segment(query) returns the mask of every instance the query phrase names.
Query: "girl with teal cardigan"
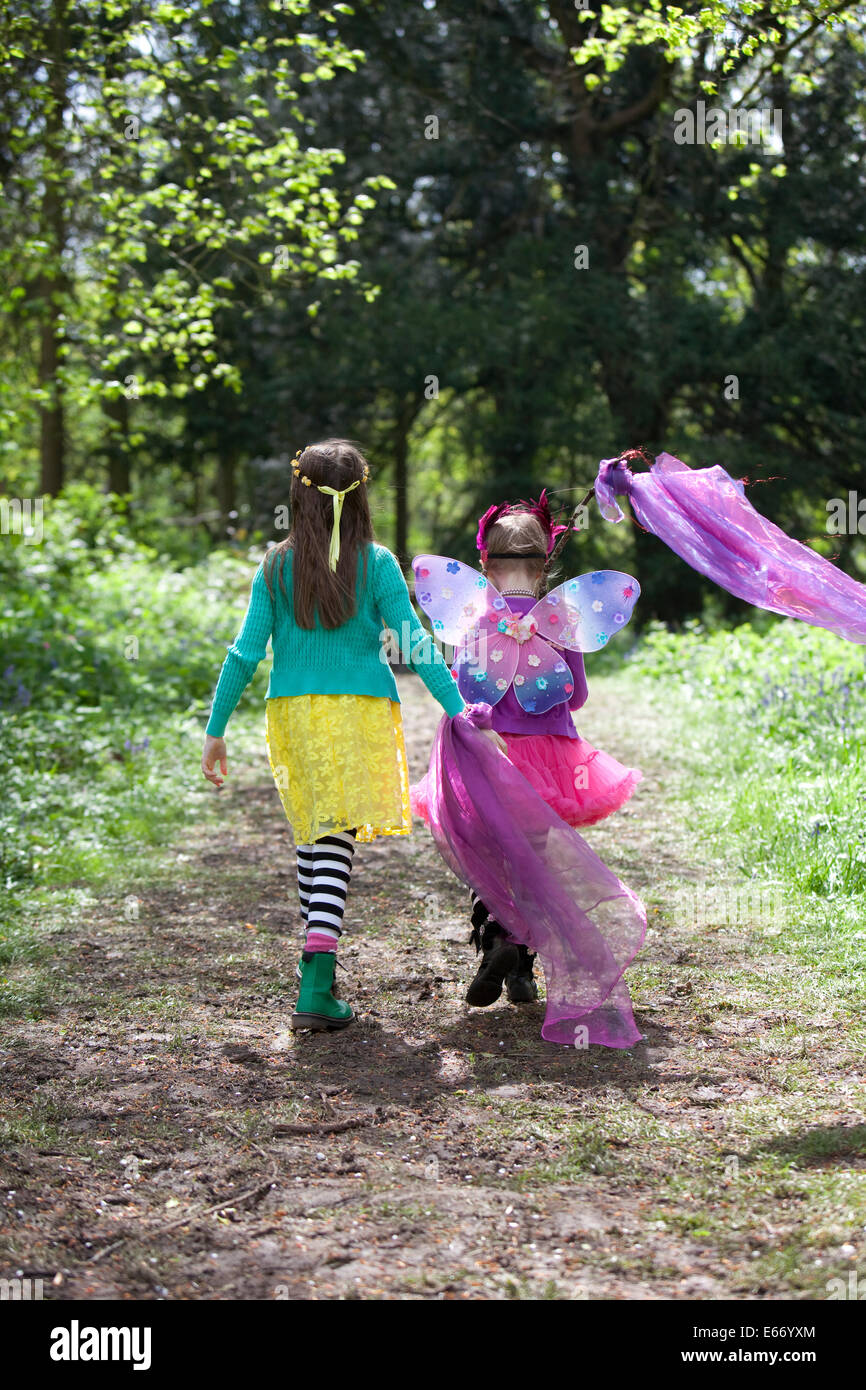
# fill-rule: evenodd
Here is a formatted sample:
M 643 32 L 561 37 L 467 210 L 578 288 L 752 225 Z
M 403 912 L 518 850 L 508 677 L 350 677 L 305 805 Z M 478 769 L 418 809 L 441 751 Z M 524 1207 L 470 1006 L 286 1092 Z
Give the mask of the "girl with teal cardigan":
M 227 773 L 224 733 L 230 716 L 272 642 L 273 664 L 266 700 L 267 747 L 271 770 L 294 835 L 298 859 L 298 894 L 307 937 L 298 970 L 301 982 L 292 1028 L 343 1028 L 354 1020 L 351 1006 L 333 995 L 335 966 L 356 842 L 411 833 L 409 783 L 398 691 L 382 640 L 384 627 L 400 633 L 406 659 L 450 717 L 465 708 L 448 666 L 416 615 L 396 556 L 375 542 L 367 495 L 368 463 L 349 441 L 333 439 L 300 450 L 294 459 L 291 492 L 293 528 L 286 541 L 270 550 L 254 575 L 248 609 L 238 636 L 228 650 L 215 691 L 202 757 L 203 774 L 218 787 Z

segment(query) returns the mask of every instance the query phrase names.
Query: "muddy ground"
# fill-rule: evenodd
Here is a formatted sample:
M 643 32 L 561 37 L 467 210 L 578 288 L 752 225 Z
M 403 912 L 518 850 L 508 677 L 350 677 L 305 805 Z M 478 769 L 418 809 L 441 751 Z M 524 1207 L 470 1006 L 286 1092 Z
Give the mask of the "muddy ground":
M 17 1139 L 0 1158 L 5 1215 L 0 1274 L 43 1278 L 49 1298 L 218 1299 L 825 1298 L 827 1278 L 862 1258 L 863 1216 L 833 1184 L 863 1175 L 861 1056 L 846 1043 L 843 1013 L 814 1013 L 803 966 L 780 954 L 776 937 L 758 921 L 748 933 L 669 911 L 670 892 L 726 869 L 708 862 L 676 803 L 677 754 L 652 706 L 636 707 L 627 735 L 605 716 L 603 689 L 581 731 L 646 774 L 629 810 L 586 834 L 595 848 L 648 901 L 651 931 L 630 978 L 645 1042 L 627 1053 L 559 1048 L 540 1039 L 542 1005 L 469 1010 L 461 996 L 473 970 L 464 892 L 440 862 L 425 831 L 358 849 L 340 986 L 360 1017 L 346 1033 L 293 1035 L 288 1028 L 300 931 L 288 830 L 264 757 L 232 765 L 216 828 L 189 825 L 155 877 L 142 882 L 134 862 L 122 892 L 96 899 L 56 939 L 57 1008 L 39 1021 L 5 1023 L 0 1058 L 5 1112 L 18 1118 Z M 422 771 L 438 710 L 413 680 L 402 681 L 413 773 Z M 198 747 L 190 750 L 190 776 L 197 777 Z

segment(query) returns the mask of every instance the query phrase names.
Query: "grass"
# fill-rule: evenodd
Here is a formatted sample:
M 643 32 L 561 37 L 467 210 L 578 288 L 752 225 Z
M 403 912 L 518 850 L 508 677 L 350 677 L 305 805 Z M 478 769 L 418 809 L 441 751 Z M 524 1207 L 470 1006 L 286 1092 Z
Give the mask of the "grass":
M 164 852 L 185 820 L 214 815 L 214 796 L 197 770 L 206 711 L 225 644 L 237 629 L 256 556 L 215 552 L 200 564 L 183 567 L 131 535 L 125 517 L 112 500 L 92 490 L 77 489 L 74 501 L 60 500 L 51 507 L 40 546 L 19 545 L 9 537 L 0 551 L 0 583 L 4 596 L 0 630 L 4 659 L 0 677 L 0 771 L 5 792 L 0 807 L 0 877 L 6 894 L 0 932 L 0 1016 L 37 1018 L 51 1006 L 52 980 L 38 970 L 58 938 L 95 894 L 117 894 L 124 912 L 134 910 L 136 885 L 154 876 L 169 877 Z M 253 718 L 252 702 L 233 733 L 236 750 Z M 256 680 L 255 693 L 263 694 L 264 669 Z
M 819 629 L 782 621 L 763 634 L 750 626 L 710 634 L 697 628 L 676 636 L 655 628 L 633 653 L 627 670 L 614 680 L 631 698 L 645 697 L 647 678 L 668 712 L 671 747 L 677 747 L 685 793 L 696 828 L 735 866 L 740 879 L 740 897 L 721 905 L 728 922 L 749 911 L 748 887 L 762 881 L 775 921 L 785 916 L 784 939 L 798 950 L 816 950 L 856 972 L 863 972 L 866 910 L 866 832 L 862 823 L 866 796 L 866 757 L 861 732 L 866 720 L 866 680 L 862 649 Z
M 622 1071 L 614 1092 L 588 1088 L 571 1112 L 537 1099 L 500 1104 L 479 1098 L 485 1140 L 503 1145 L 516 1133 L 538 1133 L 544 1152 L 520 1175 L 499 1180 L 524 1190 L 617 1191 L 637 1199 L 641 1213 L 633 1243 L 647 1245 L 646 1230 L 661 1220 L 678 1243 L 712 1249 L 722 1272 L 748 1256 L 748 1270 L 730 1286 L 735 1296 L 828 1296 L 829 1280 L 845 1277 L 864 1246 L 866 1135 L 855 1100 L 862 1060 L 866 882 L 860 812 L 866 793 L 866 764 L 852 730 L 866 714 L 862 651 L 821 632 L 784 622 L 762 636 L 751 629 L 717 633 L 650 633 L 621 668 L 590 684 L 599 707 L 640 710 L 632 743 L 616 751 L 647 770 L 639 855 L 612 820 L 596 840 L 624 877 L 642 873 L 653 932 L 629 976 L 638 1002 L 673 992 L 673 1000 L 648 1016 L 669 1031 L 677 1012 L 679 1041 L 666 1072 L 663 1051 L 650 1076 Z M 657 1250 L 610 1254 L 593 1248 L 588 1262 L 652 1280 L 664 1265 Z M 605 747 L 605 736 L 590 723 L 586 736 Z M 678 864 L 659 875 L 648 864 Z
M 152 744 L 159 756 L 141 770 L 132 788 L 125 784 L 117 796 L 111 791 L 118 773 L 110 766 L 100 781 L 86 765 L 77 776 L 76 805 L 95 800 L 112 806 L 112 816 L 94 824 L 79 837 L 67 820 L 42 830 L 44 860 L 33 864 L 32 878 L 19 882 L 8 900 L 0 932 L 0 1017 L 38 1018 L 49 1012 L 63 992 L 63 980 L 51 975 L 51 965 L 64 940 L 98 900 L 114 902 L 118 920 L 138 920 L 138 892 L 156 880 L 163 891 L 189 883 L 186 863 L 164 852 L 189 820 L 216 828 L 220 823 L 217 798 L 199 773 L 202 724 L 167 714 Z M 232 755 L 236 764 L 251 758 L 261 745 L 261 717 L 252 700 L 233 722 Z M 243 876 L 245 869 L 230 863 L 219 869 L 222 892 L 228 875 Z M 153 963 L 171 967 L 172 957 L 153 955 Z M 121 1007 L 134 1008 L 136 1002 L 125 999 Z M 148 931 L 147 921 L 140 921 L 142 934 Z M 221 959 L 232 962 L 229 950 Z
M 442 1183 L 421 1200 L 401 1185 L 402 1135 L 340 1138 L 371 1174 L 361 1212 L 437 1226 L 452 1218 L 435 1193 L 464 1185 L 513 1193 L 514 1203 L 584 1201 L 607 1214 L 601 1234 L 577 1237 L 579 1256 L 595 1279 L 676 1283 L 690 1254 L 722 1275 L 732 1296 L 825 1296 L 828 1280 L 846 1277 L 866 1223 L 862 1179 L 866 1142 L 855 1093 L 862 1067 L 866 864 L 862 819 L 866 774 L 859 736 L 866 713 L 862 652 L 814 630 L 783 622 L 767 631 L 648 633 L 626 663 L 590 680 L 600 727 L 585 730 L 602 748 L 612 744 L 602 731 L 610 707 L 636 710 L 634 733 L 625 720 L 613 752 L 646 768 L 633 819 L 613 818 L 588 836 L 626 881 L 636 881 L 651 911 L 648 943 L 628 975 L 652 1043 L 614 1057 L 550 1050 L 516 1013 L 475 1017 L 453 1043 L 467 1076 L 452 1096 L 437 1091 L 429 1126 L 443 1130 Z M 203 700 L 192 710 L 146 690 L 145 716 L 131 724 L 119 691 L 101 714 L 79 710 L 45 734 L 53 709 L 7 708 L 18 737 L 12 792 L 43 812 L 24 821 L 17 848 L 4 862 L 12 904 L 0 931 L 0 1014 L 38 1020 L 69 999 L 63 964 L 85 929 L 130 951 L 113 966 L 135 976 L 95 975 L 79 1010 L 105 1034 L 134 1026 L 174 1035 L 146 1053 L 179 1068 L 225 1035 L 222 1017 L 190 1025 L 205 964 L 209 997 L 229 989 L 235 1019 L 283 984 L 269 932 L 256 937 L 232 911 L 205 923 L 214 904 L 242 900 L 261 871 L 226 854 L 190 885 L 190 863 L 173 851 L 187 822 L 200 831 L 225 825 L 224 809 L 198 771 Z M 377 945 L 376 1008 L 400 1034 L 418 1027 L 419 1011 L 395 983 L 414 971 L 398 950 L 429 948 L 423 894 L 375 909 L 363 936 Z M 70 1109 L 53 1100 L 51 1080 L 43 1093 L 26 1093 L 0 1124 L 0 1144 L 85 1150 L 91 1139 L 65 1127 L 92 1087 L 69 1091 Z M 209 1127 L 229 1117 L 242 1139 L 268 1146 L 273 1119 L 296 1119 L 304 1105 L 290 1087 L 278 1101 L 209 1110 Z M 252 694 L 233 720 L 229 753 L 237 763 L 261 762 L 261 710 Z M 170 897 L 206 955 L 185 955 L 186 936 L 163 937 L 136 907 L 140 895 L 158 917 Z M 568 1298 L 574 1274 L 508 1280 L 507 1297 Z M 188 1144 L 188 1126 L 130 1113 L 121 1133 Z M 461 1110 L 471 1112 L 466 1158 L 451 1151 L 448 1121 Z M 525 1100 L 494 1093 L 505 1079 L 526 1084 Z M 478 1272 L 471 1266 L 451 1272 L 455 1284 L 475 1287 Z M 430 1145 L 424 1142 L 408 1176 L 416 1185 Z M 441 1271 L 417 1276 L 439 1290 L 447 1283 Z M 296 1085 L 315 1092 L 313 1064 Z M 378 1167 L 366 1141 L 386 1153 Z

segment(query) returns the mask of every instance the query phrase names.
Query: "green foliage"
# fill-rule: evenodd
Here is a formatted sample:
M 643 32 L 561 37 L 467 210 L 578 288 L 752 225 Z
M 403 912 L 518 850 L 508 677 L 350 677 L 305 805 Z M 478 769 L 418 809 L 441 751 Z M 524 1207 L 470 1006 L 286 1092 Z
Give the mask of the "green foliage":
M 685 708 L 696 732 L 687 745 L 709 814 L 718 831 L 737 834 L 741 865 L 748 876 L 769 875 L 799 893 L 825 901 L 828 930 L 849 929 L 861 923 L 866 903 L 866 832 L 863 827 L 866 775 L 862 730 L 866 722 L 866 675 L 863 649 L 820 629 L 781 620 L 763 632 L 749 625 L 711 633 L 695 622 L 676 635 L 656 624 L 630 656 L 630 670 L 659 683 L 674 710 Z
M 218 550 L 198 567 L 182 570 L 152 548 L 130 539 L 123 512 L 109 499 L 81 485 L 46 507 L 43 543 L 34 546 L 7 536 L 0 551 L 0 644 L 4 653 L 0 684 L 0 764 L 5 793 L 0 810 L 3 879 L 7 888 L 99 875 L 106 845 L 134 848 L 140 837 L 159 840 L 178 813 L 178 794 L 197 770 L 201 727 L 225 645 L 233 636 L 246 598 L 254 557 L 240 558 Z M 177 764 L 178 742 L 189 750 L 189 765 Z
M 712 43 L 720 79 L 738 72 L 747 61 L 760 56 L 770 65 L 785 46 L 795 47 L 821 25 L 830 29 L 857 21 L 857 6 L 840 6 L 833 0 L 821 0 L 807 7 L 798 0 L 775 0 L 769 5 L 763 0 L 741 0 L 734 8 L 728 0 L 704 0 L 697 11 L 656 0 L 648 0 L 638 8 L 604 4 L 596 6 L 592 1 L 580 5 L 568 35 L 573 61 L 583 72 L 588 89 L 595 90 L 601 85 L 604 75 L 618 71 L 637 47 L 662 47 L 669 62 L 688 59 L 698 44 Z M 716 90 L 713 82 L 706 90 Z
M 383 292 L 372 306 L 325 288 L 314 326 L 303 320 L 300 300 L 287 295 L 275 357 L 285 373 L 264 386 L 261 418 L 271 452 L 284 447 L 285 420 L 298 420 L 298 440 L 328 423 L 370 446 L 378 501 L 386 524 L 398 526 L 400 494 L 409 491 L 411 550 L 431 546 L 469 558 L 474 518 L 494 499 L 551 488 L 562 503 L 577 499 L 592 481 L 599 458 L 638 442 L 761 481 L 755 505 L 793 534 L 814 537 L 826 522 L 825 499 L 856 483 L 859 422 L 850 385 L 863 374 L 863 279 L 861 272 L 863 50 L 848 8 L 828 19 L 828 8 L 704 6 L 689 16 L 665 7 L 541 10 L 530 2 L 477 8 L 443 0 L 430 10 L 383 3 L 379 20 L 360 10 L 346 25 L 347 40 L 364 49 L 368 60 L 308 107 L 348 157 L 336 176 L 351 181 L 380 166 L 380 145 L 397 190 L 366 222 L 357 247 L 361 263 Z M 782 142 L 675 145 L 674 113 L 693 109 L 709 84 L 726 111 L 741 104 L 782 110 Z M 637 551 L 644 611 L 672 620 L 701 610 L 709 587 L 652 541 Z M 597 563 L 627 528 L 602 528 Z M 596 34 L 602 56 L 583 61 L 578 40 Z M 851 537 L 837 544 L 842 566 L 856 564 Z M 399 446 L 408 436 L 409 477 L 400 474 Z M 586 244 L 588 269 L 575 268 L 575 245 Z M 426 113 L 436 114 L 437 139 L 425 138 Z M 737 395 L 724 395 L 729 373 L 738 378 Z M 814 73 L 808 90 L 796 81 L 805 68 Z M 562 90 L 576 93 L 565 114 Z M 582 79 L 604 72 L 594 89 Z
M 344 157 L 340 149 L 315 146 L 298 107 L 298 92 L 355 68 L 364 55 L 340 41 L 331 23 L 328 38 L 308 31 L 310 0 L 293 0 L 292 5 L 254 4 L 240 10 L 222 5 L 87 8 L 25 3 L 3 17 L 0 56 L 7 76 L 1 110 L 7 135 L 0 231 L 0 280 L 6 287 L 3 308 L 24 330 L 50 332 L 60 359 L 54 379 L 31 382 L 22 400 L 20 376 L 14 355 L 0 387 L 0 398 L 14 393 L 22 407 L 49 404 L 56 390 L 82 405 L 91 400 L 179 399 L 216 381 L 239 391 L 242 377 L 221 325 L 221 314 L 240 303 L 267 299 L 271 284 L 282 276 L 297 286 L 354 279 L 360 267 L 348 253 L 378 189 L 389 182 L 371 177 L 345 201 L 328 182 Z M 0 424 L 14 431 L 15 414 L 0 411 Z
M 782 1 L 678 6 L 540 6 L 533 0 L 319 7 L 306 0 L 66 8 L 67 29 L 48 23 L 53 8 L 28 0 L 0 35 L 11 79 L 0 96 L 0 123 L 9 135 L 0 223 L 0 265 L 7 273 L 0 394 L 0 460 L 11 491 L 30 493 L 56 377 L 65 409 L 68 475 L 130 494 L 136 516 L 200 515 L 222 536 L 242 525 L 267 530 L 286 489 L 280 459 L 323 432 L 357 436 L 370 451 L 381 536 L 407 553 L 430 546 L 471 558 L 474 520 L 494 498 L 550 491 L 565 506 L 589 487 L 599 458 L 638 443 L 751 478 L 757 506 L 786 530 L 827 548 L 825 501 L 859 487 L 861 385 L 866 371 L 863 252 L 864 46 L 852 7 Z M 643 536 L 600 525 L 582 539 L 589 564 L 628 561 L 643 584 L 642 613 L 673 620 L 705 610 L 708 585 Z M 676 117 L 710 95 L 726 111 L 746 106 L 781 112 L 780 134 L 680 145 L 672 139 Z M 846 534 L 831 542 L 844 569 L 863 568 L 862 541 Z M 61 356 L 57 372 L 41 367 L 46 322 Z M 738 610 L 715 598 L 720 617 Z

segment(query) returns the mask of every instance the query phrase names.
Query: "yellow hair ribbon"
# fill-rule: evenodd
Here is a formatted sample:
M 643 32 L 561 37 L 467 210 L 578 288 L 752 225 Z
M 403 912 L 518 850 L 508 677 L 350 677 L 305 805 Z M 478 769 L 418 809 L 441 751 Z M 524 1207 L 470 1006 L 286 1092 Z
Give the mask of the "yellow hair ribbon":
M 336 573 L 340 552 L 340 528 L 341 518 L 345 496 L 359 486 L 363 479 L 358 479 L 348 487 L 340 491 L 330 487 L 321 485 L 317 487 L 318 492 L 332 496 L 334 517 L 329 553 L 329 562 L 331 571 Z

